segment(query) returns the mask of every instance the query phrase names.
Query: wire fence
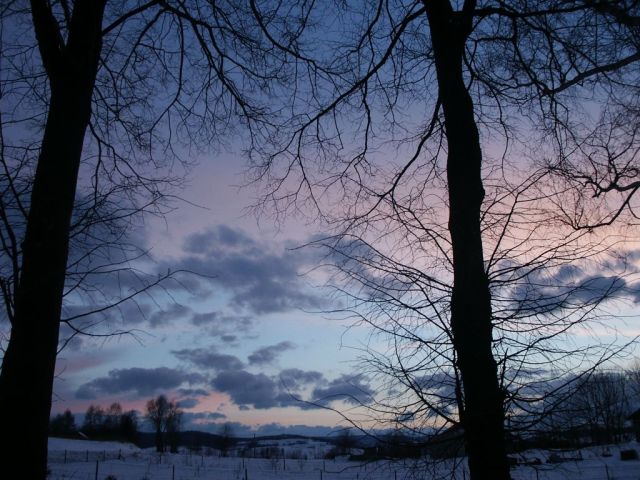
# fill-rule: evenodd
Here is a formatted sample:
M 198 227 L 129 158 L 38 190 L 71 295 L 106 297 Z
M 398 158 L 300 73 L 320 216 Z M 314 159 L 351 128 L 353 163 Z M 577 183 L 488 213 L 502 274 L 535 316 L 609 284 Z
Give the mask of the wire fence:
M 389 461 L 359 462 L 307 459 L 217 457 L 190 453 L 182 454 L 158 454 L 142 451 L 52 451 L 49 456 L 49 480 L 234 480 L 431 480 L 438 479 L 465 480 L 469 478 L 466 462 L 449 460 L 436 463 L 427 461 Z M 574 459 L 557 464 L 545 464 L 515 467 L 512 471 L 513 480 L 640 480 L 640 461 L 625 462 L 600 459 L 583 460 Z
M 319 460 L 275 458 L 271 459 L 210 457 L 202 455 L 182 454 L 153 455 L 148 453 L 113 451 L 66 451 L 49 453 L 50 480 L 68 479 L 87 480 L 167 480 L 208 479 L 231 480 L 293 480 L 400 480 L 417 477 L 410 475 L 410 466 L 385 462 L 362 463 L 358 462 L 339 462 Z

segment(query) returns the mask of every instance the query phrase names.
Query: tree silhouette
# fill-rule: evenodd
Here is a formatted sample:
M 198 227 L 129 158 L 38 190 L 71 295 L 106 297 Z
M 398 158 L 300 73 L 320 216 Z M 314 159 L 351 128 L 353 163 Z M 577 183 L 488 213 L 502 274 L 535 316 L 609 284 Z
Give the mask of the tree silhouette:
M 182 413 L 175 401 L 169 401 L 164 395 L 160 395 L 156 398 L 148 401 L 146 407 L 146 418 L 153 428 L 155 433 L 156 451 L 161 453 L 166 451 L 167 442 L 169 443 L 170 451 L 173 453 L 177 452 L 181 418 Z
M 27 5 L 12 1 L 1 7 L 3 72 L 2 152 L 3 194 L 8 191 L 24 222 L 24 231 L 12 227 L 11 217 L 2 218 L 4 248 L 12 252 L 8 278 L 0 282 L 11 330 L 4 354 L 0 382 L 0 407 L 31 412 L 24 419 L 8 418 L 0 445 L 0 462 L 13 472 L 20 468 L 26 478 L 46 478 L 47 435 L 53 379 L 67 269 L 70 262 L 70 240 L 79 219 L 84 226 L 95 224 L 93 215 L 105 207 L 116 218 L 142 212 L 161 214 L 170 188 L 181 185 L 181 170 L 189 169 L 178 153 L 186 143 L 192 151 L 217 143 L 222 135 L 240 123 L 249 127 L 252 138 L 258 138 L 270 118 L 261 93 L 287 73 L 278 58 L 279 52 L 264 38 L 250 9 L 241 2 L 177 2 L 165 0 L 137 1 L 53 2 L 34 0 Z M 26 447 L 36 456 L 26 465 L 18 465 L 19 452 Z M 80 227 L 78 237 L 92 232 Z
M 236 444 L 236 440 L 234 431 L 232 425 L 229 423 L 225 423 L 219 428 L 218 434 L 220 437 L 219 446 L 221 453 L 223 457 L 227 457 L 230 449 Z
M 56 415 L 51 421 L 50 426 L 50 434 L 54 436 L 69 436 L 77 432 L 76 431 L 75 418 L 71 411 L 67 409 L 64 413 Z
M 278 215 L 307 206 L 341 234 L 370 242 L 387 241 L 392 233 L 409 236 L 418 251 L 412 258 L 410 245 L 406 248 L 409 265 L 432 291 L 446 290 L 448 333 L 443 347 L 455 366 L 447 375 L 458 380 L 459 389 L 453 398 L 464 398 L 464 410 L 460 410 L 472 478 L 509 479 L 504 439 L 505 371 L 499 355 L 510 358 L 511 351 L 494 351 L 494 341 L 510 328 L 493 310 L 492 281 L 485 266 L 514 256 L 488 257 L 487 234 L 500 236 L 500 231 L 483 225 L 483 203 L 489 201 L 486 182 L 490 174 L 500 170 L 507 181 L 531 155 L 542 165 L 546 155 L 552 158 L 589 108 L 602 99 L 601 90 L 618 91 L 618 80 L 634 78 L 639 58 L 633 27 L 610 19 L 630 11 L 634 19 L 637 4 L 584 1 L 500 2 L 429 0 L 404 3 L 379 0 L 370 3 L 365 10 L 344 5 L 340 15 L 332 15 L 333 49 L 330 55 L 320 54 L 297 37 L 295 45 L 287 44 L 287 30 L 273 17 L 277 9 L 253 5 L 264 17 L 263 29 L 302 66 L 297 77 L 293 112 L 302 112 L 266 146 L 256 146 L 254 176 L 265 184 L 266 194 L 258 208 L 270 208 Z M 438 265 L 421 256 L 420 243 L 431 243 L 446 258 Z M 449 273 L 446 283 L 433 279 L 433 267 Z M 527 251 L 526 232 L 522 238 L 514 237 L 516 249 Z M 535 260 L 527 258 L 521 271 L 536 271 Z M 308 7 L 307 16 L 321 23 L 322 14 Z M 544 218 L 547 226 L 561 223 L 558 215 Z M 400 224 L 415 227 L 395 230 L 394 215 Z M 517 278 L 519 269 L 506 268 Z M 530 347 L 514 344 L 517 352 Z M 584 96 L 595 101 L 584 105 Z M 420 277 L 421 268 L 430 271 Z
M 555 202 L 544 181 L 551 176 L 543 169 L 522 179 L 485 176 L 486 196 L 482 209 L 482 227 L 492 299 L 493 331 L 492 350 L 498 360 L 499 385 L 505 396 L 502 407 L 509 419 L 506 429 L 511 436 L 536 434 L 561 405 L 563 396 L 583 378 L 625 350 L 634 339 L 622 337 L 617 341 L 587 333 L 593 328 L 606 328 L 614 335 L 609 308 L 627 299 L 626 283 L 638 278 L 621 267 L 612 268 L 618 255 L 605 234 L 594 239 L 589 232 L 549 220 L 555 215 Z M 343 317 L 372 328 L 371 348 L 362 348 L 361 368 L 379 384 L 374 402 L 360 407 L 369 414 L 360 422 L 355 416 L 349 420 L 363 430 L 395 427 L 411 432 L 411 436 L 435 451 L 455 453 L 453 433 L 461 439 L 466 402 L 450 324 L 451 280 L 451 256 L 445 240 L 445 225 L 437 221 L 441 211 L 434 195 L 423 202 L 413 201 L 410 208 L 397 202 L 393 210 L 378 211 L 374 222 L 370 219 L 348 233 L 316 240 L 312 245 L 323 249 L 333 272 L 330 283 L 338 293 Z

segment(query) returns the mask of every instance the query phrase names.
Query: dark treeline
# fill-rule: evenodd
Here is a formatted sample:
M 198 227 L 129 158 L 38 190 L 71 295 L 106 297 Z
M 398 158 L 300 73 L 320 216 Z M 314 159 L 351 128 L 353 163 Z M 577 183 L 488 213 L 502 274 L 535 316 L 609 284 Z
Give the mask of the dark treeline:
M 77 437 L 80 433 L 92 439 L 136 442 L 138 435 L 138 416 L 135 410 L 124 411 L 117 401 L 105 409 L 99 405 L 90 405 L 85 414 L 81 429 L 76 426 L 75 417 L 68 409 L 62 414 L 58 414 L 50 420 L 50 435 L 62 437 Z

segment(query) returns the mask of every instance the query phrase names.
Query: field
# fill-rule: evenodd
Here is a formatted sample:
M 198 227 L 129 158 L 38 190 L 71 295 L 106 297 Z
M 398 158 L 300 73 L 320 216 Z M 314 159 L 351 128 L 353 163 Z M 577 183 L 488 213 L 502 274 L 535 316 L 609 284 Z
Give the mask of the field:
M 357 463 L 346 459 L 324 460 L 311 457 L 310 453 L 319 454 L 328 445 L 310 441 L 305 443 L 283 444 L 288 456 L 297 449 L 300 458 L 275 458 L 271 459 L 220 457 L 216 451 L 198 454 L 192 452 L 158 455 L 152 449 L 142 450 L 132 445 L 113 442 L 94 442 L 51 438 L 49 445 L 50 480 L 196 480 L 348 480 L 461 479 L 469 478 L 461 462 L 446 461 L 435 463 L 424 460 L 418 463 L 411 461 Z M 638 449 L 640 445 L 633 442 L 623 446 L 597 447 L 570 452 L 530 451 L 520 455 L 520 461 L 532 464 L 513 467 L 512 474 L 514 480 L 640 480 L 640 460 L 620 461 L 620 449 Z

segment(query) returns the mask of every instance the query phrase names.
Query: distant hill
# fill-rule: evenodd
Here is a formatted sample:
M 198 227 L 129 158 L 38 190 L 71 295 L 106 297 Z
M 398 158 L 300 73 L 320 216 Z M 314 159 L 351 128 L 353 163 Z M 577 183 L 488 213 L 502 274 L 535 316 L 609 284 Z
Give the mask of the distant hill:
M 225 441 L 224 437 L 216 434 L 200 431 L 184 431 L 179 433 L 179 445 L 186 447 L 206 447 L 219 449 Z M 254 441 L 263 444 L 266 442 L 283 442 L 293 440 L 305 440 L 335 444 L 337 440 L 337 436 L 309 436 L 293 434 L 280 434 L 276 435 L 271 435 L 252 437 L 234 437 L 235 444 L 246 444 Z M 138 432 L 136 445 L 142 448 L 149 448 L 155 446 L 155 434 L 151 432 Z M 353 437 L 356 445 L 364 447 L 374 445 L 377 441 L 372 437 L 361 435 Z

